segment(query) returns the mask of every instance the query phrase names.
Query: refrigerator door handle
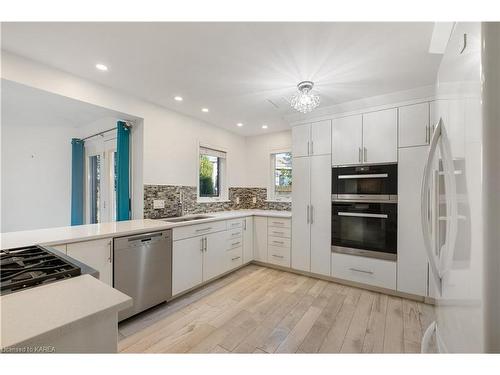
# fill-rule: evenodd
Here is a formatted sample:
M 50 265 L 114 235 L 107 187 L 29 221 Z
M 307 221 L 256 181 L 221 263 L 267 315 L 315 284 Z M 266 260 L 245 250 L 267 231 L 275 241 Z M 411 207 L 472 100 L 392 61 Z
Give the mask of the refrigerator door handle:
M 439 140 L 441 136 L 442 119 L 441 118 L 435 129 L 430 142 L 430 146 L 427 160 L 424 169 L 421 190 L 421 223 L 425 248 L 428 256 L 430 267 L 438 285 L 438 290 L 441 290 L 441 279 L 439 269 L 439 265 L 433 252 L 431 241 L 429 217 L 429 197 L 428 193 L 430 176 L 432 169 L 432 162 L 437 149 Z
M 421 353 L 429 353 L 429 349 L 431 341 L 431 339 L 436 330 L 436 323 L 434 320 L 428 327 L 424 333 L 422 338 L 421 345 Z

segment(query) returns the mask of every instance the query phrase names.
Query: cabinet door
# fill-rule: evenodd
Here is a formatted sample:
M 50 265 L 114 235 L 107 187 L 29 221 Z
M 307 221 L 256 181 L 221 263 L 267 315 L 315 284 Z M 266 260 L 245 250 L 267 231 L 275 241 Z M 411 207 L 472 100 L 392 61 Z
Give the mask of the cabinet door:
M 254 258 L 253 231 L 254 233 L 253 226 L 253 217 L 247 217 L 244 222 L 243 233 L 243 263 L 247 263 L 253 260 Z
M 203 249 L 202 245 L 203 237 L 194 237 L 173 242 L 173 255 L 172 278 L 172 285 L 173 295 L 180 293 L 202 283 L 203 279 L 202 269 L 203 269 Z
M 297 157 L 308 156 L 310 149 L 310 130 L 311 126 L 308 124 L 296 126 L 292 128 L 292 156 Z
M 311 136 L 310 151 L 310 155 L 331 155 L 331 123 L 330 119 L 325 121 L 317 122 L 311 124 Z
M 361 159 L 362 137 L 362 115 L 355 115 L 333 120 L 332 123 L 332 165 L 342 165 L 359 164 L 363 161 Z
M 312 157 L 307 158 L 293 158 L 293 177 L 292 202 L 292 240 L 291 261 L 292 267 L 299 270 L 310 271 L 310 226 L 309 222 L 310 194 L 310 161 Z
M 402 292 L 425 296 L 427 291 L 427 256 L 425 250 L 420 217 L 420 193 L 423 171 L 429 147 L 426 146 L 401 149 L 399 151 L 398 174 L 398 232 L 397 289 Z
M 397 162 L 397 108 L 368 113 L 363 115 L 363 162 L 368 163 L 378 163 Z
M 223 231 L 204 236 L 205 242 L 205 251 L 203 257 L 203 281 L 209 280 L 225 272 L 226 270 L 226 258 L 225 254 L 227 250 L 227 232 Z
M 311 195 L 311 215 L 310 236 L 311 272 L 328 276 L 330 276 L 331 236 L 331 164 L 329 155 L 311 157 Z
M 254 217 L 254 255 L 256 260 L 263 262 L 267 262 L 267 255 L 268 251 L 267 246 L 267 239 L 268 235 L 267 228 L 267 217 Z
M 429 122 L 429 102 L 400 107 L 398 111 L 399 115 L 399 133 L 398 131 L 399 139 L 399 147 L 403 147 L 420 146 L 429 144 L 430 139 Z
M 99 280 L 111 286 L 113 282 L 112 275 L 112 244 L 113 242 L 111 238 L 96 240 L 67 244 L 66 249 L 67 255 L 99 271 Z

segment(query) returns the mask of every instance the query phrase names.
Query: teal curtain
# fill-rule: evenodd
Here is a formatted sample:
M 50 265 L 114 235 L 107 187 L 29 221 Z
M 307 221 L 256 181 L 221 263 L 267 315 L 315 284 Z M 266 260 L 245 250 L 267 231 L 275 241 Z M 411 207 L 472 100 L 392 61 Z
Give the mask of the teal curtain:
M 116 221 L 130 220 L 130 167 L 129 163 L 130 155 L 130 130 L 126 123 L 118 120 L 117 125 L 117 149 L 116 164 L 117 175 L 116 200 L 117 198 L 116 207 Z
M 72 169 L 71 192 L 71 226 L 84 224 L 84 206 L 83 208 L 84 197 L 84 140 L 73 138 L 71 142 L 72 146 Z

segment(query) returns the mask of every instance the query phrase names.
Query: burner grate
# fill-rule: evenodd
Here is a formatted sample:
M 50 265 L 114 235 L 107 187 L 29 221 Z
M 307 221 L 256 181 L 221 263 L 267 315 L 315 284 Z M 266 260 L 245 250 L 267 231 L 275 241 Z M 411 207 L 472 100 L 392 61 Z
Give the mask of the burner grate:
M 79 267 L 46 249 L 39 246 L 7 250 L 0 250 L 0 294 L 4 295 L 18 290 L 61 279 L 80 275 L 81 271 Z

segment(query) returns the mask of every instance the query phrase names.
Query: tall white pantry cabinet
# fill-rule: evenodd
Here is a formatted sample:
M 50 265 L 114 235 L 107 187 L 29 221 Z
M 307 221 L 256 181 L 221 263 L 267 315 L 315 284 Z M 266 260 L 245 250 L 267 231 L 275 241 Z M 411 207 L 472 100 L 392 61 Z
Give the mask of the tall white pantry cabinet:
M 292 236 L 291 267 L 300 270 L 330 276 L 331 236 L 331 120 L 297 126 L 292 129 L 293 178 L 294 178 L 292 193 Z

